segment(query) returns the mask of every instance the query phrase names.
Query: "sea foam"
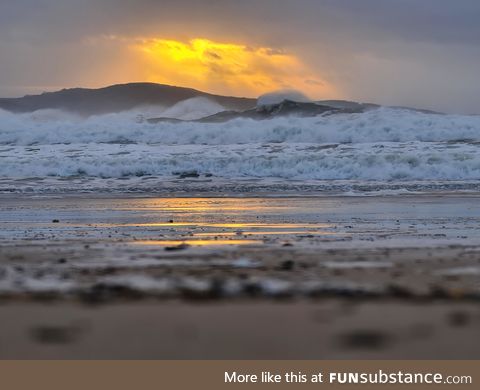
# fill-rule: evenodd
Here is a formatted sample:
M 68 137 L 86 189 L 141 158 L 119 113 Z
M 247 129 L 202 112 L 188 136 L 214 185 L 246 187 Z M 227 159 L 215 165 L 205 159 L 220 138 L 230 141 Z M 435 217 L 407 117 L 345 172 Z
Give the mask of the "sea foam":
M 210 124 L 190 121 L 152 124 L 145 120 L 146 115 L 167 116 L 187 120 L 221 111 L 222 107 L 205 100 L 192 99 L 168 108 L 160 107 L 82 118 L 61 111 L 49 110 L 25 114 L 15 114 L 0 110 L 0 176 L 13 178 L 58 176 L 63 177 L 80 175 L 103 178 L 138 176 L 170 176 L 188 172 L 215 177 L 240 178 L 277 178 L 287 180 L 442 180 L 480 180 L 480 116 L 470 116 L 429 114 L 402 109 L 380 108 L 361 113 L 325 115 L 311 118 L 284 117 L 261 121 L 238 119 L 223 123 Z

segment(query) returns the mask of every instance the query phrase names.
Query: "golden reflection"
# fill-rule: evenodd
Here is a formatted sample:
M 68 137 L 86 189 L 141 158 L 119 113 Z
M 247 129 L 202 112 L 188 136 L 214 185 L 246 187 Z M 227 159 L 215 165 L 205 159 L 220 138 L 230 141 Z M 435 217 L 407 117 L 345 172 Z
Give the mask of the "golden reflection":
M 124 224 L 116 224 L 110 226 L 139 227 L 183 227 L 187 226 L 196 227 L 209 227 L 231 229 L 252 229 L 256 228 L 273 229 L 296 229 L 327 228 L 331 226 L 327 224 L 315 224 L 310 225 L 306 224 L 284 223 L 273 224 L 261 223 L 219 223 L 197 222 L 154 222 L 152 223 Z
M 256 244 L 260 244 L 263 242 L 256 240 L 236 240 L 232 239 L 204 240 L 198 239 L 200 240 L 150 240 L 136 241 L 131 243 L 136 245 L 155 246 L 176 246 L 184 244 L 192 246 L 213 246 L 236 245 Z
M 321 231 L 305 231 L 301 230 L 293 231 L 288 231 L 278 230 L 276 231 L 252 231 L 230 232 L 224 232 L 218 233 L 214 232 L 210 232 L 194 233 L 193 236 L 204 237 L 211 237 L 215 236 L 219 237 L 242 236 L 251 236 L 274 235 L 300 235 L 298 234 L 306 235 L 304 234 L 313 235 L 324 235 L 328 234 L 332 235 L 337 233 Z
M 136 243 L 143 245 L 156 245 L 169 246 L 184 243 L 195 246 L 220 245 L 239 245 L 253 243 L 261 243 L 262 236 L 275 238 L 300 235 L 319 236 L 334 235 L 338 234 L 331 223 L 304 223 L 283 221 L 275 222 L 269 216 L 287 215 L 291 214 L 298 217 L 299 213 L 311 213 L 311 209 L 308 199 L 299 206 L 283 199 L 240 198 L 153 198 L 134 201 L 135 207 L 128 201 L 123 205 L 122 210 L 130 210 L 142 211 L 143 215 L 141 220 L 137 223 L 128 222 L 112 224 L 111 227 L 126 228 L 137 228 L 146 232 L 155 232 L 160 239 L 155 241 L 142 240 Z M 147 218 L 153 222 L 143 222 Z
M 159 211 L 186 212 L 194 213 L 215 212 L 234 211 L 238 213 L 246 211 L 254 211 L 258 213 L 269 211 L 279 211 L 292 208 L 292 205 L 286 205 L 272 204 L 272 202 L 267 202 L 254 198 L 167 198 L 162 199 L 145 199 L 137 200 L 132 207 L 122 207 L 122 210 L 127 211 L 132 210 Z

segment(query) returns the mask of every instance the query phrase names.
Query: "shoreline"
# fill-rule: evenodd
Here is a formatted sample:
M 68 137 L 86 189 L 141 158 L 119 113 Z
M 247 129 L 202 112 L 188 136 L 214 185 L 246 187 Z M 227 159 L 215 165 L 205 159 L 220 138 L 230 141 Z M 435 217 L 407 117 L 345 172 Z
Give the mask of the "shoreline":
M 153 197 L 271 197 L 371 197 L 394 196 L 434 196 L 439 195 L 460 196 L 467 195 L 480 196 L 480 180 L 397 180 L 393 181 L 371 180 L 298 180 L 250 178 L 197 177 L 197 172 L 185 172 L 183 176 L 150 176 L 110 178 L 91 177 L 87 176 L 49 177 L 0 178 L 0 197 L 19 196 L 23 197 L 38 196 L 54 197 L 58 196 L 120 197 L 130 196 Z

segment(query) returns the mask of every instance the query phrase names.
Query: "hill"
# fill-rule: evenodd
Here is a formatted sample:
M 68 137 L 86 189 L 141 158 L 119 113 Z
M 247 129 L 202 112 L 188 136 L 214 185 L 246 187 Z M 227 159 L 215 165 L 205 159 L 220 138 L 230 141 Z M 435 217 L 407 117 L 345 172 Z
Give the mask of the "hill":
M 130 83 L 117 85 L 96 89 L 75 88 L 52 92 L 46 92 L 39 95 L 29 95 L 19 98 L 0 98 L 0 108 L 9 111 L 17 113 L 31 112 L 42 109 L 59 109 L 83 115 L 90 115 L 111 113 L 123 111 L 146 105 L 159 105 L 168 107 L 187 99 L 198 97 L 205 97 L 221 105 L 230 110 L 237 110 L 242 111 L 255 107 L 256 99 L 243 98 L 215 95 L 192 89 L 152 83 Z

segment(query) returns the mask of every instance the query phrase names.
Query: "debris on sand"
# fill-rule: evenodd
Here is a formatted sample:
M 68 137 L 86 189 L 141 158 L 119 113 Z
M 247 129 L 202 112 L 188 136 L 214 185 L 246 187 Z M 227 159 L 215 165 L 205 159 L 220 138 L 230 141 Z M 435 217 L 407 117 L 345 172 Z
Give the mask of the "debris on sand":
M 163 249 L 166 251 L 175 251 L 184 250 L 190 247 L 191 246 L 185 243 L 180 243 L 182 244 L 171 246 L 167 246 Z

